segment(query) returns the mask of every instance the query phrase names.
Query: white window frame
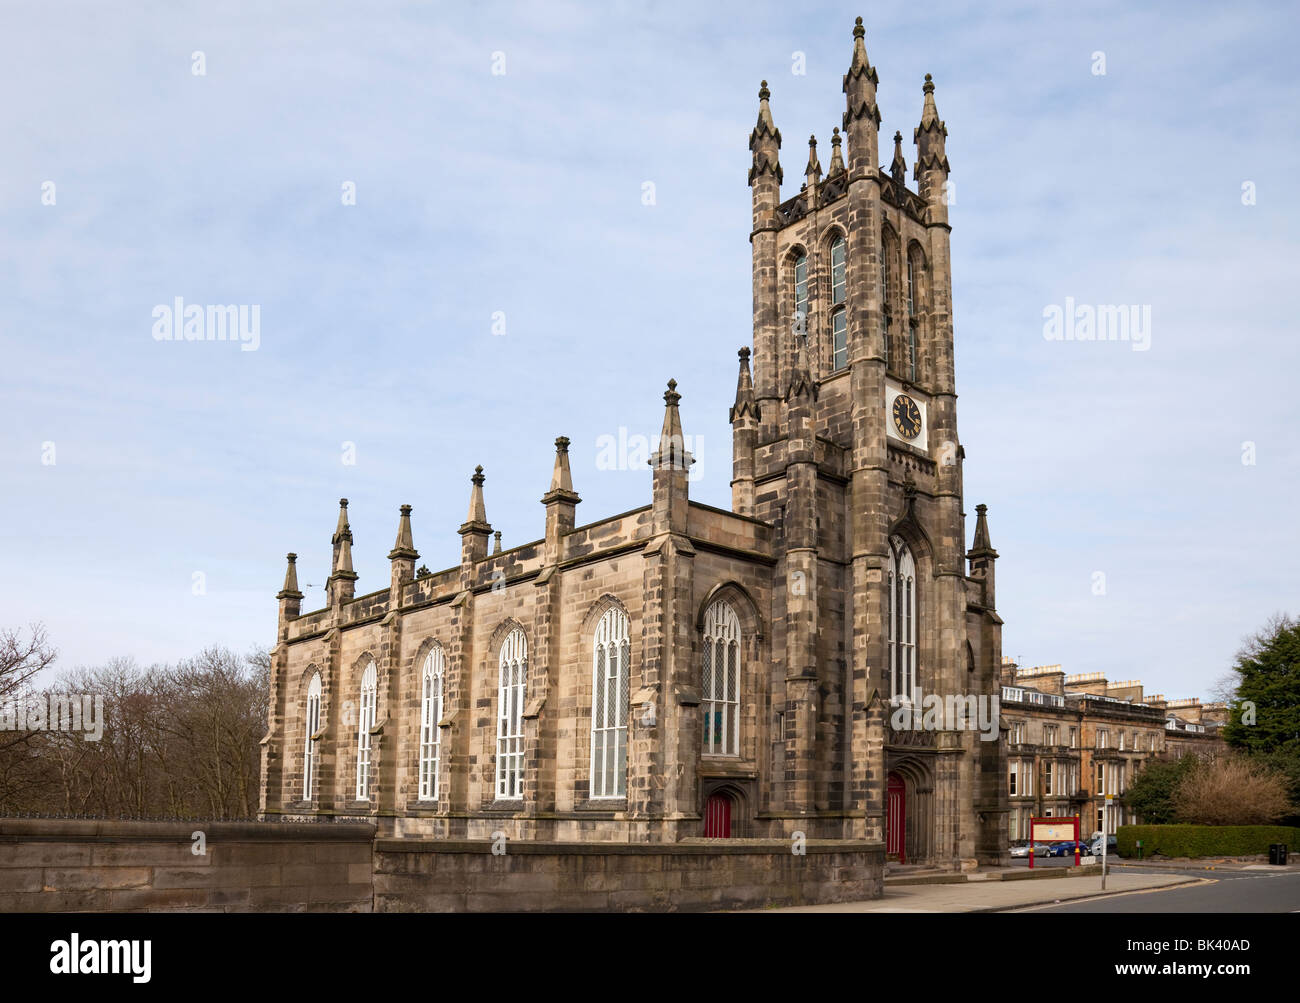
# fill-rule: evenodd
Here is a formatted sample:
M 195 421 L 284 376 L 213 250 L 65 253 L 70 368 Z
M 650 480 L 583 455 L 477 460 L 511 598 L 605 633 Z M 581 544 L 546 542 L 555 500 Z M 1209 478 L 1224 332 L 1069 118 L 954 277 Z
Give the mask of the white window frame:
M 1047 762 L 1044 764 L 1043 785 L 1043 796 L 1053 796 L 1053 762 Z
M 848 364 L 847 353 L 847 313 L 845 307 L 840 307 L 833 312 L 831 319 L 832 351 L 831 370 L 836 371 L 846 368 Z
M 308 686 L 305 717 L 303 788 L 303 800 L 308 801 L 313 800 L 315 783 L 316 749 L 316 740 L 313 736 L 319 731 L 320 713 L 322 693 L 322 681 L 319 671 L 314 671 Z
M 439 797 L 440 736 L 439 722 L 443 713 L 444 682 L 445 676 L 445 655 L 440 645 L 435 645 L 427 654 L 422 671 L 422 686 L 419 746 L 419 781 L 418 800 L 436 801 Z
M 886 578 L 890 688 L 891 702 L 911 704 L 919 674 L 917 640 L 919 632 L 917 613 L 917 581 L 916 564 L 910 550 L 900 537 L 890 537 L 890 554 Z
M 881 308 L 881 325 L 883 341 L 883 357 L 887 370 L 890 364 L 890 316 L 889 299 L 891 246 L 887 240 L 882 240 L 881 273 L 882 285 Z
M 594 633 L 593 653 L 592 698 L 589 797 L 593 799 L 617 799 L 626 797 L 627 730 L 629 712 L 630 644 L 627 614 L 612 606 L 602 616 Z
M 795 258 L 794 267 L 794 320 L 797 322 L 801 313 L 804 321 L 803 331 L 807 332 L 807 320 L 809 313 L 808 258 L 807 254 L 800 254 Z
M 1019 761 L 1013 761 L 1009 763 L 1009 781 L 1008 792 L 1009 796 L 1015 796 L 1019 793 L 1018 789 Z
M 375 724 L 377 695 L 377 669 L 375 663 L 371 660 L 364 671 L 360 689 L 357 750 L 356 801 L 370 800 L 372 755 L 372 730 Z
M 739 619 L 733 607 L 726 600 L 717 600 L 706 610 L 702 642 L 703 657 L 702 680 L 703 740 L 702 755 L 739 757 L 739 696 L 742 678 L 741 637 Z
M 523 776 L 524 742 L 522 716 L 527 684 L 527 640 L 522 628 L 516 627 L 510 631 L 502 644 L 499 655 L 498 716 L 496 768 L 496 799 L 501 800 L 523 800 Z

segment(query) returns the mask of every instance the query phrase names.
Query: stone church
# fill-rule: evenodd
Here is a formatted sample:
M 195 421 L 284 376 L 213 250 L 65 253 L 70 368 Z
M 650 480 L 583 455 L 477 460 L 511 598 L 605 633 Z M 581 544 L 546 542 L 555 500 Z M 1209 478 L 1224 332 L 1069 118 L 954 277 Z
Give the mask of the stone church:
M 798 192 L 782 198 L 781 142 L 764 81 L 751 136 L 753 346 L 740 349 L 736 397 L 729 411 L 734 457 L 730 512 L 691 500 L 678 385 L 669 379 L 649 501 L 643 508 L 580 524 L 565 437 L 558 438 L 541 539 L 503 551 L 488 520 L 482 467 L 472 475 L 459 566 L 432 573 L 418 567 L 409 504 L 401 507 L 388 587 L 358 596 L 346 499 L 340 503 L 326 609 L 304 613 L 291 553 L 280 600 L 260 795 L 263 818 L 361 816 L 375 821 L 383 834 L 441 839 L 486 839 L 499 830 L 512 839 L 654 843 L 710 838 L 807 838 L 883 844 L 892 859 L 955 869 L 999 861 L 1007 848 L 1006 737 L 988 741 L 950 715 L 899 728 L 897 712 L 932 695 L 997 696 L 1002 658 L 992 545 L 982 504 L 968 550 L 962 449 L 957 428 L 945 138 L 930 76 L 925 79 L 910 182 L 898 131 L 889 166 L 880 166 L 877 73 L 868 60 L 860 17 L 843 86 L 845 108 L 824 170 L 813 138 Z

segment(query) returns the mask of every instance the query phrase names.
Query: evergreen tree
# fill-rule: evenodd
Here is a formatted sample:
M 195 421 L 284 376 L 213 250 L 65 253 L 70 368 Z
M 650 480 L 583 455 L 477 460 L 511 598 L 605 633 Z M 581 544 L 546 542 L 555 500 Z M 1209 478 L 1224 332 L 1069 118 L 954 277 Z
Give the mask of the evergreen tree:
M 1229 745 L 1251 753 L 1300 753 L 1300 620 L 1283 614 L 1271 619 L 1262 631 L 1248 640 L 1238 655 L 1233 670 L 1237 677 L 1236 698 L 1231 706 L 1229 722 L 1223 729 L 1223 737 Z

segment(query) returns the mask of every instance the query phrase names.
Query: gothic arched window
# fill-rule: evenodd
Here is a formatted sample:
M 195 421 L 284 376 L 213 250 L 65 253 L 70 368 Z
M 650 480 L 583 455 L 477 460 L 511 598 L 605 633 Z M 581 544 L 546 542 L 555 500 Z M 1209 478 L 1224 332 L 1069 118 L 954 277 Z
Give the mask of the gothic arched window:
M 626 795 L 627 733 L 630 647 L 627 615 L 619 608 L 609 608 L 598 623 L 594 636 L 590 784 L 590 798 L 620 798 Z
M 741 638 L 739 620 L 732 606 L 724 600 L 717 600 L 705 612 L 702 645 L 703 649 L 702 704 L 704 715 L 704 734 L 703 755 L 739 756 L 739 733 L 740 644 Z
M 890 549 L 886 583 L 887 591 L 888 638 L 891 700 L 911 702 L 915 690 L 917 679 L 917 588 L 915 562 L 911 553 L 902 539 L 896 536 L 890 538 Z
M 793 318 L 794 324 L 793 330 L 795 334 L 806 333 L 806 329 L 809 307 L 808 276 L 808 259 L 806 254 L 800 250 L 794 260 L 794 301 L 793 306 L 794 314 Z
M 836 236 L 830 246 L 831 268 L 831 325 L 832 359 L 831 370 L 835 371 L 846 367 L 848 363 L 847 351 L 846 308 L 846 243 L 843 236 Z
M 303 800 L 311 801 L 313 797 L 315 775 L 316 741 L 314 737 L 319 730 L 322 684 L 319 671 L 313 673 L 308 686 L 305 720 L 303 785 Z
M 907 273 L 908 341 L 908 353 L 906 363 L 909 380 L 916 382 L 919 364 L 919 332 L 922 305 L 921 274 L 924 264 L 919 250 L 915 246 L 909 250 L 906 263 Z
M 419 798 L 423 800 L 437 800 L 439 792 L 438 779 L 440 750 L 440 731 L 438 723 L 442 715 L 445 658 L 441 646 L 434 645 L 425 659 L 422 674 L 422 689 L 419 749 Z
M 372 660 L 365 670 L 361 685 L 359 707 L 357 769 L 356 800 L 368 800 L 370 795 L 372 731 L 376 715 L 377 673 L 375 664 Z
M 521 799 L 523 791 L 523 741 L 522 713 L 526 690 L 527 662 L 527 642 L 522 628 L 515 627 L 506 637 L 501 648 L 499 658 L 498 722 L 496 768 L 496 794 L 499 799 Z
M 891 249 L 887 237 L 882 244 L 881 269 L 881 328 L 883 348 L 883 356 L 887 371 L 890 364 L 890 324 L 891 316 L 889 292 L 890 288 L 890 263 Z

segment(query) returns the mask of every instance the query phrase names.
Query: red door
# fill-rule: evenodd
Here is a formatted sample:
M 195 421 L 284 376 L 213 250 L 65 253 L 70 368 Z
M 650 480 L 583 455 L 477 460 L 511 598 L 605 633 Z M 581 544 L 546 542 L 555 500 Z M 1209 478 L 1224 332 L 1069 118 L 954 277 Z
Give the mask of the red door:
M 896 857 L 900 863 L 905 863 L 905 787 L 903 779 L 897 773 L 890 773 L 887 780 L 886 803 L 887 826 L 886 841 L 887 856 Z
M 732 798 L 722 794 L 714 794 L 709 796 L 706 803 L 704 836 L 716 838 L 730 838 Z

